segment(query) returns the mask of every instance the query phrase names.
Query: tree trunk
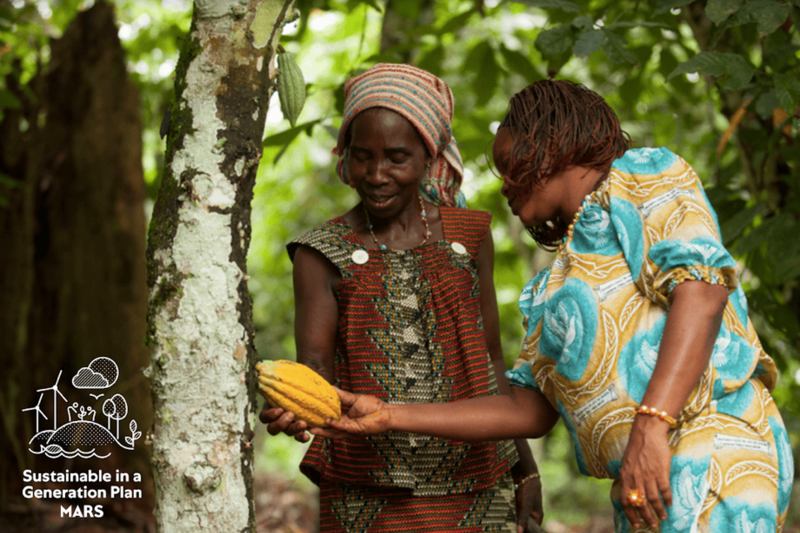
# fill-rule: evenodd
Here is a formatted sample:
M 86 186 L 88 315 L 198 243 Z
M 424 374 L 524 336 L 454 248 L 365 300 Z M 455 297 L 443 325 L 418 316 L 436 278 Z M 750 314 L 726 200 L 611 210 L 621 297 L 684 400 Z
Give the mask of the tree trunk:
M 255 396 L 252 305 L 247 286 L 246 257 L 251 234 L 250 207 L 262 147 L 261 143 L 272 86 L 275 50 L 286 17 L 294 12 L 293 0 L 195 0 L 192 24 L 176 70 L 175 93 L 167 142 L 165 169 L 150 228 L 147 255 L 147 274 L 150 296 L 147 337 L 151 355 L 149 374 L 154 405 L 153 459 L 157 495 L 156 518 L 160 531 L 178 532 L 215 531 L 234 532 L 255 531 L 252 485 L 253 452 L 250 444 L 255 417 Z
M 63 370 L 59 387 L 69 401 L 91 406 L 87 391 L 73 390 L 70 381 L 77 371 L 99 356 L 113 359 L 119 367 L 119 380 L 111 390 L 124 394 L 132 407 L 130 415 L 142 429 L 150 426 L 151 410 L 147 383 L 141 371 L 148 361 L 145 338 L 147 300 L 145 266 L 144 180 L 141 158 L 141 128 L 138 90 L 127 78 L 124 53 L 117 34 L 113 6 L 100 0 L 90 9 L 77 15 L 62 37 L 51 42 L 51 60 L 28 86 L 36 98 L 29 98 L 10 75 L 7 86 L 24 102 L 20 110 L 5 110 L 0 129 L 0 172 L 16 181 L 17 186 L 2 191 L 9 205 L 0 209 L 0 236 L 4 257 L 0 286 L 4 304 L 0 308 L 0 366 L 3 370 L 0 395 L 5 435 L 1 440 L 0 471 L 13 496 L 19 496 L 21 469 L 53 470 L 65 467 L 64 462 L 33 455 L 26 449 L 35 429 L 35 413 L 20 410 L 37 405 L 39 388 L 49 387 Z M 116 448 L 107 460 L 81 460 L 80 469 L 101 467 L 148 474 L 149 450 L 140 440 L 132 453 Z M 41 404 L 50 425 L 54 421 L 52 399 Z M 59 402 L 58 422 L 67 421 L 66 406 Z M 152 495 L 151 481 L 135 486 Z

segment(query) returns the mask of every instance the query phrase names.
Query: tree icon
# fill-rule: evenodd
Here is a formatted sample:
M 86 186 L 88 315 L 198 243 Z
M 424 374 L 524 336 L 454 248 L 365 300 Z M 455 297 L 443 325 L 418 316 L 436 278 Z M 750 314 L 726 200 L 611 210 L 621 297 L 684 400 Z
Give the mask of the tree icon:
M 111 420 L 113 419 L 117 421 L 116 435 L 117 440 L 119 437 L 119 421 L 127 416 L 128 408 L 126 400 L 119 394 L 115 394 L 114 396 L 104 402 L 102 409 L 103 414 L 107 416 L 108 424 L 108 429 L 110 433 Z

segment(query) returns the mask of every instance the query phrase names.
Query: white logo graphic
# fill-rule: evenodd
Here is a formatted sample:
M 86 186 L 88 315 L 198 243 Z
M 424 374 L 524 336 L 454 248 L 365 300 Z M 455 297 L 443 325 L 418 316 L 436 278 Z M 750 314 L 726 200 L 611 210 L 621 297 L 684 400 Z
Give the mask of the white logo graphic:
M 132 419 L 129 424 L 130 434 L 124 437 L 124 444 L 120 440 L 120 422 L 128 415 L 128 404 L 123 396 L 116 394 L 102 403 L 99 413 L 105 416 L 105 425 L 96 420 L 99 411 L 90 405 L 81 405 L 77 401 L 67 407 L 67 422 L 58 426 L 58 416 L 59 396 L 66 404 L 68 401 L 58 388 L 63 371 L 60 371 L 53 386 L 37 390 L 40 395 L 36 406 L 22 409 L 23 412 L 35 411 L 36 419 L 36 433 L 29 442 L 29 450 L 36 455 L 43 454 L 50 458 L 64 457 L 69 458 L 79 457 L 85 459 L 93 456 L 102 459 L 111 455 L 110 445 L 116 444 L 124 449 L 132 450 L 135 441 L 141 437 L 141 431 L 137 431 L 137 422 Z M 72 380 L 73 387 L 79 390 L 88 389 L 106 389 L 115 384 L 119 376 L 118 365 L 112 360 L 105 357 L 97 357 L 88 366 L 80 369 Z M 53 396 L 52 429 L 40 429 L 40 417 L 49 422 L 49 420 L 40 407 L 45 394 L 52 391 Z M 105 395 L 88 393 L 96 401 Z
M 73 378 L 72 383 L 75 388 L 82 389 L 103 389 L 108 388 L 116 382 L 119 374 L 117 364 L 112 360 L 105 357 L 98 357 L 91 362 L 88 367 L 82 367 Z

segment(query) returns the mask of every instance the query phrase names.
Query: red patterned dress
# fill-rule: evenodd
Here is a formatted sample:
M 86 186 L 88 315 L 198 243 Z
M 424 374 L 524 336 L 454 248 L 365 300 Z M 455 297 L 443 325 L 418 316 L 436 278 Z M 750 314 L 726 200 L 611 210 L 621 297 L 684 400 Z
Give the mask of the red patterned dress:
M 339 269 L 342 278 L 336 293 L 339 310 L 335 357 L 335 384 L 345 390 L 377 396 L 387 402 L 400 404 L 447 402 L 499 393 L 484 337 L 476 257 L 492 220 L 490 213 L 439 206 L 445 239 L 407 251 L 367 249 L 342 217 L 331 220 L 289 244 L 290 256 L 300 244 L 318 250 Z M 321 487 L 320 529 L 324 532 L 437 531 L 457 532 L 515 531 L 513 483 L 508 469 L 518 460 L 512 441 L 468 444 L 412 434 L 394 432 L 362 440 L 336 441 L 316 437 L 301 464 L 301 470 Z

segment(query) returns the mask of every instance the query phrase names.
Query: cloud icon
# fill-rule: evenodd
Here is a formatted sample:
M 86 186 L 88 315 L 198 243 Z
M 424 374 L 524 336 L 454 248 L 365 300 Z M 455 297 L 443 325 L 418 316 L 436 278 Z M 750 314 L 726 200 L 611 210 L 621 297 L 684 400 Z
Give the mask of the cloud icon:
M 81 368 L 72 380 L 72 384 L 75 388 L 82 389 L 104 389 L 113 385 L 117 380 L 119 373 L 116 363 L 111 359 L 104 357 L 99 357 L 95 359 L 86 367 Z

